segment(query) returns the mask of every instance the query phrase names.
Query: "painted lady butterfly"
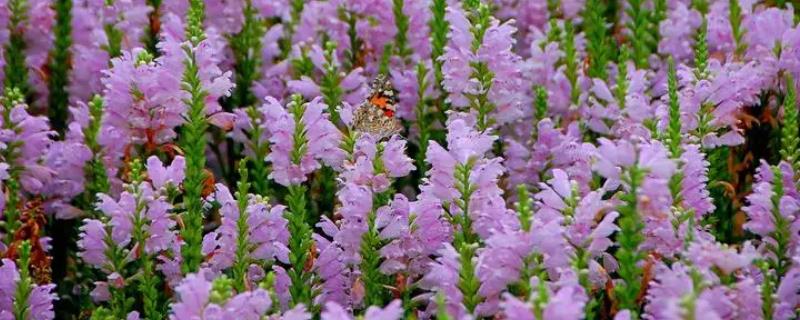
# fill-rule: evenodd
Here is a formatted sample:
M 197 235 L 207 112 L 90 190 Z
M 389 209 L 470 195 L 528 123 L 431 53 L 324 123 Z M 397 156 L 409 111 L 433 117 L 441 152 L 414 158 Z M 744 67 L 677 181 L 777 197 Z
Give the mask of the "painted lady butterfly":
M 370 92 L 368 98 L 360 105 L 355 110 L 353 116 L 353 127 L 356 131 L 366 133 L 371 135 L 378 140 L 383 139 L 402 132 L 403 127 L 400 121 L 395 117 L 397 100 L 397 92 L 394 88 L 390 80 L 384 75 L 378 75 L 371 84 Z

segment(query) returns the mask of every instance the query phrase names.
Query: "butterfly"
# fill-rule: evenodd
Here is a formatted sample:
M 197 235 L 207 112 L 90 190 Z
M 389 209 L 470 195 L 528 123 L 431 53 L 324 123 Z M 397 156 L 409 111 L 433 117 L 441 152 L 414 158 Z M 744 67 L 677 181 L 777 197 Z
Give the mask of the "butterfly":
M 403 129 L 401 122 L 396 117 L 397 92 L 388 78 L 384 75 L 378 75 L 372 82 L 370 86 L 370 92 L 366 100 L 357 107 L 353 115 L 353 127 L 356 131 L 368 134 L 379 140 L 390 137 L 395 134 L 399 134 Z

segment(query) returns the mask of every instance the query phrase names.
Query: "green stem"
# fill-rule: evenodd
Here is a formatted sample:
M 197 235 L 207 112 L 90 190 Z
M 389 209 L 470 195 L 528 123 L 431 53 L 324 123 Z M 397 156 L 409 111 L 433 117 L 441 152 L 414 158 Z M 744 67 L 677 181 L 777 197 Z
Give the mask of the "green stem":
M 640 291 L 642 270 L 638 264 L 643 258 L 643 253 L 639 251 L 639 246 L 644 240 L 642 233 L 644 226 L 637 209 L 638 189 L 644 178 L 646 172 L 635 166 L 627 169 L 625 178 L 629 186 L 629 190 L 620 198 L 623 202 L 618 209 L 620 216 L 618 221 L 620 229 L 617 239 L 619 243 L 619 248 L 615 254 L 619 264 L 618 274 L 623 281 L 615 289 L 620 310 L 628 308 L 635 317 L 638 312 L 638 304 L 636 300 Z
M 236 248 L 233 266 L 233 270 L 234 286 L 238 292 L 246 292 L 247 284 L 246 274 L 250 261 L 250 251 L 249 236 L 250 232 L 249 225 L 248 197 L 250 184 L 248 181 L 248 174 L 246 160 L 239 161 L 239 169 L 240 179 L 237 184 L 238 188 L 236 196 L 239 214 L 236 223 L 237 229 Z
M 231 106 L 238 108 L 252 106 L 259 102 L 252 90 L 253 83 L 259 79 L 261 75 L 261 40 L 266 30 L 262 21 L 257 15 L 257 9 L 253 7 L 252 0 L 247 0 L 243 12 L 244 16 L 244 20 L 242 28 L 240 32 L 230 37 L 229 43 L 234 54 L 235 62 L 234 66 L 236 86 L 231 97 Z
M 30 314 L 29 298 L 34 286 L 29 269 L 31 249 L 30 243 L 26 240 L 19 245 L 19 256 L 17 260 L 17 268 L 19 272 L 19 279 L 16 284 L 13 308 L 13 312 L 16 319 L 29 319 Z
M 67 88 L 69 79 L 70 63 L 70 47 L 72 42 L 71 35 L 71 16 L 72 0 L 56 0 L 53 4 L 56 16 L 53 31 L 55 37 L 53 50 L 51 52 L 49 87 L 49 99 L 48 115 L 52 126 L 63 138 L 67 126 L 69 95 Z
M 428 71 L 424 64 L 420 62 L 417 66 L 417 70 L 416 70 L 418 90 L 417 95 L 418 100 L 415 109 L 416 122 L 419 130 L 419 135 L 418 140 L 419 148 L 416 159 L 419 176 L 423 177 L 426 175 L 428 168 L 428 164 L 425 158 L 430 138 L 431 140 L 430 129 L 430 124 L 428 120 L 428 105 L 425 99 L 425 93 L 428 86 L 427 75 L 428 77 Z
M 5 67 L 4 72 L 5 76 L 4 85 L 5 88 L 17 88 L 23 97 L 29 97 L 30 93 L 30 88 L 28 82 L 28 68 L 26 62 L 26 51 L 27 45 L 25 40 L 23 31 L 24 29 L 23 24 L 27 23 L 29 6 L 27 0 L 10 0 L 8 3 L 8 8 L 10 15 L 8 26 L 9 34 L 9 38 L 8 42 L 5 46 Z
M 288 245 L 290 250 L 289 257 L 291 267 L 287 272 L 291 281 L 291 285 L 289 291 L 292 297 L 292 305 L 303 304 L 311 307 L 313 299 L 310 266 L 307 266 L 309 257 L 308 255 L 312 247 L 311 228 L 306 221 L 307 210 L 306 209 L 306 188 L 302 185 L 292 185 L 288 187 L 289 194 L 287 198 L 288 212 L 286 212 L 285 217 L 288 221 L 288 227 L 290 235 Z

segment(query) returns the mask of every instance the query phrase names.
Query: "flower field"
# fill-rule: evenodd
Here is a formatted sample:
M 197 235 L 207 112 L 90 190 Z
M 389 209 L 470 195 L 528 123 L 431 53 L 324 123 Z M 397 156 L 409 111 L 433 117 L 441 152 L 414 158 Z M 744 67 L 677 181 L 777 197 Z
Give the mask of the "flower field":
M 800 2 L 777 0 L 0 0 L 0 320 L 92 319 L 97 320 L 300 320 L 495 319 L 499 320 L 660 319 L 800 319 L 800 112 L 797 95 L 800 73 Z

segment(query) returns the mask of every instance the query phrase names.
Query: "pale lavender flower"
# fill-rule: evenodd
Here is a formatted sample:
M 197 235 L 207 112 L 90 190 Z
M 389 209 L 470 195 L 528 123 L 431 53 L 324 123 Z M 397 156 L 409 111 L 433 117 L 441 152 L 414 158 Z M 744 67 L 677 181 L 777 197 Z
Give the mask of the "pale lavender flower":
M 747 196 L 748 204 L 742 209 L 748 216 L 750 220 L 744 224 L 744 228 L 765 238 L 771 238 L 771 234 L 775 228 L 775 219 L 773 211 L 777 210 L 778 214 L 789 221 L 794 221 L 800 211 L 800 204 L 797 198 L 797 191 L 794 184 L 793 173 L 790 165 L 783 161 L 778 167 L 781 173 L 782 177 L 775 177 L 772 169 L 763 159 L 757 171 L 756 181 L 753 187 L 753 193 Z M 772 200 L 775 194 L 773 187 L 775 179 L 782 179 L 784 192 L 779 201 L 775 208 Z
M 701 150 L 699 145 L 693 144 L 685 144 L 681 156 L 683 176 L 680 195 L 686 208 L 693 209 L 696 217 L 699 218 L 713 211 L 715 207 L 708 191 L 708 170 L 709 162 L 705 160 L 705 156 Z
M 738 281 L 732 289 L 730 295 L 730 299 L 737 308 L 736 312 L 740 319 L 761 319 L 763 315 L 762 306 L 762 301 L 758 283 L 751 277 L 744 277 Z
M 349 44 L 347 23 L 338 18 L 339 5 L 344 1 L 313 1 L 305 4 L 299 23 L 293 35 L 292 43 L 296 44 L 301 43 L 312 44 L 316 42 L 319 34 L 324 33 L 328 34 L 331 40 L 341 45 L 337 47 L 339 55 L 349 48 L 343 44 Z
M 659 264 L 655 273 L 655 281 L 651 282 L 646 298 L 648 302 L 645 306 L 645 314 L 652 319 L 680 319 L 687 316 L 698 317 L 708 317 L 712 319 L 721 319 L 734 310 L 735 306 L 722 288 L 714 287 L 706 289 L 700 292 L 693 292 L 695 287 L 690 275 L 691 268 L 677 262 L 670 267 L 664 264 Z M 684 301 L 688 298 L 695 299 L 694 314 L 687 314 L 688 310 L 684 308 Z M 695 293 L 696 297 L 687 297 Z
M 14 106 L 10 106 L 11 110 L 3 110 L 9 113 L 8 124 L 0 119 L 0 148 L 4 149 L 16 145 L 15 152 L 16 156 L 13 162 L 8 163 L 10 169 L 19 171 L 19 181 L 23 190 L 31 194 L 37 194 L 43 192 L 55 173 L 52 169 L 42 165 L 42 161 L 46 157 L 52 141 L 52 137 L 55 133 L 49 129 L 47 118 L 42 116 L 33 116 L 26 111 L 27 105 L 19 104 Z
M 81 231 L 80 238 L 77 243 L 78 247 L 82 249 L 79 255 L 85 262 L 96 267 L 102 267 L 109 261 L 106 255 L 107 247 L 107 243 L 106 243 L 108 235 L 106 231 L 105 226 L 101 221 L 93 219 L 87 219 L 81 227 L 80 230 Z
M 307 175 L 321 167 L 321 161 L 330 166 L 338 167 L 343 156 L 342 151 L 338 148 L 341 134 L 323 111 L 328 107 L 318 97 L 305 105 L 301 120 L 304 127 L 303 137 L 306 141 L 305 152 L 298 163 L 294 163 L 290 155 L 295 145 L 294 134 L 296 123 L 292 115 L 272 97 L 267 97 L 266 102 L 261 108 L 266 123 L 272 123 L 268 128 L 271 136 L 270 140 L 272 149 L 266 160 L 272 163 L 273 170 L 270 174 L 270 178 L 283 185 L 287 186 L 301 183 L 305 181 Z
M 233 296 L 221 305 L 210 301 L 212 283 L 201 273 L 187 275 L 185 279 L 175 289 L 178 300 L 171 305 L 170 319 L 176 320 L 181 319 L 222 319 L 227 317 L 245 320 L 258 320 L 267 313 L 272 303 L 268 292 L 262 289 L 243 292 Z
M 366 80 L 363 68 L 357 67 L 345 74 L 340 74 L 341 80 L 338 84 L 339 88 L 343 91 L 342 101 L 349 103 L 352 105 L 357 105 L 362 102 L 367 94 Z M 308 76 L 303 76 L 298 80 L 291 80 L 287 82 L 287 87 L 291 92 L 301 94 L 307 99 L 312 99 L 321 95 L 320 80 L 315 79 Z M 315 44 L 308 50 L 307 54 L 317 71 L 321 74 L 328 72 L 328 62 L 334 70 L 342 69 L 341 63 L 335 53 L 333 56 L 333 61 L 326 61 L 325 54 L 321 46 Z M 298 48 L 294 51 L 299 51 L 303 49 Z
M 147 159 L 147 168 L 148 176 L 154 188 L 159 189 L 169 186 L 177 187 L 181 185 L 185 176 L 185 161 L 184 157 L 180 156 L 175 157 L 169 166 L 164 166 L 163 162 L 156 156 L 152 156 Z
M 456 180 L 455 174 L 457 166 L 468 165 L 470 172 L 468 181 L 475 188 L 469 200 L 470 212 L 462 213 L 455 205 L 451 205 L 450 212 L 454 214 L 467 214 L 475 223 L 473 227 L 475 232 L 485 239 L 489 237 L 492 232 L 515 226 L 518 222 L 506 207 L 502 195 L 503 191 L 497 185 L 499 178 L 505 170 L 501 163 L 502 158 L 485 158 L 484 155 L 491 149 L 493 141 L 498 137 L 474 130 L 474 117 L 468 115 L 463 119 L 456 115 L 451 117 L 447 125 L 448 131 L 447 138 L 448 150 L 444 149 L 436 143 L 432 143 L 429 147 L 426 155 L 427 162 L 432 165 L 427 182 L 421 188 L 423 193 L 427 193 L 443 202 L 448 202 L 461 196 L 455 186 Z
M 588 302 L 588 298 L 583 287 L 578 283 L 577 274 L 571 271 L 567 271 L 562 273 L 559 279 L 556 283 L 558 289 L 551 295 L 547 305 L 544 310 L 543 315 L 543 319 L 551 319 L 578 320 L 582 318 L 584 306 Z
M 744 142 L 742 131 L 738 126 L 740 121 L 737 116 L 741 109 L 758 103 L 761 90 L 770 87 L 774 75 L 777 70 L 777 64 L 761 63 L 754 61 L 743 63 L 730 62 L 722 65 L 712 60 L 709 64 L 710 81 L 699 81 L 695 89 L 695 94 L 701 103 L 707 103 L 716 107 L 710 113 L 714 116 L 708 125 L 714 130 L 701 137 L 703 147 L 734 146 Z
M 46 205 L 47 212 L 54 213 L 58 219 L 69 219 L 77 217 L 81 213 L 80 209 L 70 205 L 70 201 L 84 191 L 85 177 L 84 166 L 92 157 L 92 153 L 86 145 L 78 123 L 73 122 L 69 126 L 69 130 L 65 140 L 53 142 L 47 150 L 43 164 L 54 171 L 54 175 L 41 192 L 51 198 Z
M 342 249 L 337 243 L 324 243 L 321 237 L 317 237 L 317 245 L 320 250 L 318 258 L 314 261 L 314 265 L 313 269 L 320 278 L 321 282 L 320 288 L 315 289 L 321 291 L 315 302 L 319 304 L 330 302 L 334 302 L 340 305 L 350 306 L 356 301 L 360 300 L 358 296 L 354 296 L 350 291 L 355 280 L 355 276 L 351 272 L 346 264 L 346 258 Z M 338 231 L 331 221 L 326 218 L 320 224 L 324 223 L 329 224 L 328 229 L 333 229 Z M 327 234 L 335 238 L 336 234 Z M 322 227 L 323 231 L 327 227 Z
M 143 182 L 137 188 L 138 195 L 125 190 L 116 201 L 111 196 L 104 194 L 99 194 L 100 202 L 96 207 L 110 218 L 111 238 L 116 245 L 123 247 L 131 241 L 135 220 L 140 219 L 144 231 L 148 236 L 145 245 L 145 252 L 151 254 L 166 250 L 177 240 L 173 228 L 176 223 L 171 217 L 170 211 L 172 207 L 166 200 L 164 196 L 157 194 L 149 183 Z M 87 239 L 97 239 L 96 231 L 92 231 L 96 234 L 86 234 Z
M 777 8 L 768 8 L 768 9 L 756 12 L 748 16 L 743 22 L 743 27 L 746 31 L 743 39 L 747 42 L 748 48 L 748 56 L 757 58 L 774 57 L 775 49 L 783 46 L 784 35 L 794 27 L 793 12 L 789 10 L 785 10 Z
M 800 304 L 800 277 L 800 268 L 795 266 L 787 272 L 785 276 L 781 279 L 780 284 L 777 289 L 777 297 L 773 317 L 775 319 L 784 320 L 793 319 L 796 315 L 796 309 L 798 304 Z M 798 261 L 795 257 L 794 261 L 795 265 Z
M 140 144 L 157 145 L 172 141 L 176 136 L 174 129 L 185 121 L 182 115 L 186 109 L 181 88 L 181 74 L 166 67 L 160 62 L 140 62 L 136 61 L 144 52 L 141 48 L 130 52 L 123 52 L 122 57 L 112 59 L 112 67 L 104 72 L 106 76 L 103 79 L 106 107 L 102 123 L 105 130 L 116 131 L 124 140 L 117 140 L 115 135 L 100 135 L 101 145 L 115 145 Z
M 399 300 L 394 300 L 384 308 L 377 306 L 371 306 L 367 309 L 363 319 L 366 320 L 396 320 L 401 318 L 403 314 L 403 309 Z M 320 316 L 324 320 L 353 320 L 355 319 L 351 313 L 347 311 L 341 306 L 334 302 L 329 302 L 325 304 L 325 309 Z
M 728 4 L 730 3 L 726 1 L 716 1 L 710 2 L 709 11 L 707 16 L 709 49 L 713 52 L 720 52 L 729 53 L 733 51 L 735 45 L 732 33 L 731 24 L 729 20 L 730 14 Z
M 419 84 L 417 80 L 418 75 L 415 69 L 407 69 L 396 68 L 391 70 L 391 74 L 392 82 L 398 91 L 398 101 L 396 115 L 398 118 L 405 119 L 412 121 L 416 119 L 415 109 L 419 101 Z M 433 88 L 430 84 L 431 72 L 426 73 L 426 84 L 429 84 L 425 89 L 425 96 L 433 96 Z
M 569 111 L 571 103 L 571 84 L 565 74 L 565 68 L 559 66 L 559 60 L 563 58 L 564 54 L 559 47 L 559 44 L 555 42 L 546 42 L 546 35 L 539 30 L 534 31 L 538 31 L 532 36 L 536 39 L 530 44 L 530 57 L 521 66 L 523 69 L 525 77 L 534 85 L 544 86 L 547 90 L 548 96 L 548 114 L 565 114 Z
M 420 1 L 405 1 L 403 5 L 403 12 L 408 18 L 408 29 L 407 33 L 409 46 L 413 52 L 412 57 L 419 60 L 430 56 L 431 45 L 429 35 L 430 6 L 430 0 L 424 0 Z
M 354 14 L 358 17 L 355 27 L 358 37 L 364 41 L 362 48 L 356 48 L 356 50 L 364 48 L 368 54 L 365 59 L 377 62 L 383 53 L 385 45 L 393 40 L 397 32 L 393 10 L 391 1 L 375 0 L 342 0 L 341 2 L 344 8 Z M 419 34 L 424 30 L 419 30 L 409 29 L 408 35 Z M 419 6 L 423 5 L 424 1 L 405 1 L 406 4 L 417 2 Z M 370 63 L 374 68 L 378 65 L 375 63 Z M 416 22 L 418 26 L 425 23 Z M 375 23 L 372 21 L 380 21 L 380 23 Z M 426 6 L 422 9 L 428 9 Z M 404 4 L 404 7 L 409 6 Z
M 661 37 L 658 47 L 659 53 L 668 55 L 680 62 L 686 61 L 694 57 L 693 47 L 695 30 L 699 27 L 702 22 L 702 18 L 699 12 L 694 9 L 689 8 L 688 3 L 676 2 L 675 7 L 669 10 L 667 19 L 662 21 L 659 27 L 659 34 Z
M 343 255 L 345 263 L 357 265 L 362 260 L 359 254 L 361 242 L 363 235 L 368 229 L 367 221 L 368 215 L 371 211 L 373 206 L 373 194 L 369 187 L 350 182 L 346 182 L 342 188 L 337 193 L 337 197 L 342 205 L 338 212 L 343 218 L 341 229 L 334 238 L 335 242 L 341 246 L 344 251 Z
M 498 8 L 495 14 L 498 18 L 504 21 L 512 18 L 516 21 L 521 34 L 521 39 L 526 42 L 522 44 L 522 48 L 527 48 L 529 45 L 528 34 L 529 30 L 536 29 L 543 29 L 548 20 L 549 15 L 546 2 L 538 1 L 527 1 L 501 0 L 495 2 Z
M 249 197 L 247 207 L 246 234 L 250 258 L 265 262 L 272 262 L 276 259 L 287 264 L 289 250 L 287 246 L 289 235 L 287 227 L 288 222 L 283 216 L 285 207 L 281 205 L 270 206 L 263 200 L 251 195 L 240 195 Z M 218 229 L 204 237 L 204 254 L 212 254 L 209 262 L 214 269 L 221 270 L 231 267 L 235 258 L 240 231 L 237 226 L 240 215 L 238 204 L 231 194 L 227 187 L 221 184 L 217 184 L 214 199 L 222 205 L 220 211 L 222 224 Z
M 104 28 L 109 27 L 119 31 L 122 38 L 119 44 L 122 50 L 130 50 L 143 44 L 139 40 L 143 38 L 146 25 L 149 23 L 148 16 L 153 9 L 147 5 L 145 0 L 133 0 L 108 2 L 92 0 L 75 1 L 72 10 L 72 51 L 73 57 L 69 85 L 70 101 L 74 103 L 87 100 L 95 93 L 100 93 L 104 87 L 101 81 L 102 71 L 108 68 L 110 57 L 107 47 L 109 40 Z
M 750 242 L 746 242 L 740 250 L 715 242 L 707 236 L 698 236 L 689 246 L 686 254 L 689 261 L 691 261 L 692 265 L 709 274 L 712 268 L 716 268 L 726 275 L 738 270 L 747 268 L 755 259 L 759 258 L 759 254 Z
M 528 320 L 535 320 L 536 318 L 533 312 L 533 307 L 530 303 L 524 302 L 520 300 L 516 297 L 509 293 L 504 293 L 503 296 L 504 298 L 502 303 L 501 301 L 502 314 L 511 319 Z
M 223 44 L 222 39 L 211 33 L 208 38 L 201 41 L 195 45 L 188 41 L 183 40 L 183 24 L 178 17 L 171 15 L 165 18 L 173 24 L 173 28 L 177 30 L 177 35 L 171 33 L 165 28 L 164 41 L 159 43 L 159 49 L 163 52 L 163 56 L 159 58 L 160 63 L 176 74 L 183 75 L 185 68 L 185 62 L 193 58 L 198 70 L 198 75 L 202 88 L 206 94 L 204 98 L 205 111 L 209 123 L 228 131 L 233 127 L 234 115 L 223 111 L 219 102 L 220 98 L 229 97 L 234 86 L 231 71 L 224 71 L 219 67 L 222 63 Z M 180 91 L 184 99 L 188 99 L 189 94 L 185 91 Z
M 583 288 L 578 284 L 576 274 L 567 272 L 562 275 L 561 280 L 553 284 L 552 288 L 548 288 L 548 299 L 544 301 L 546 304 L 543 311 L 542 319 L 547 320 L 551 320 L 572 319 L 577 320 L 582 318 L 583 314 L 583 307 L 587 303 L 588 299 Z M 504 313 L 508 318 L 530 320 L 537 319 L 533 313 L 533 305 L 529 302 L 520 301 L 518 298 L 506 293 L 503 301 L 501 305 Z M 530 280 L 531 287 L 537 288 L 542 280 L 537 277 L 533 277 Z M 532 294 L 538 296 L 537 292 Z
M 253 84 L 252 88 L 253 92 L 256 97 L 265 97 L 269 96 L 276 97 L 283 97 L 287 93 L 286 84 L 291 78 L 289 69 L 290 65 L 289 61 L 275 59 L 280 55 L 281 51 L 279 45 L 280 39 L 284 34 L 284 28 L 282 24 L 278 24 L 268 29 L 262 38 L 261 67 L 261 77 Z M 265 1 L 271 3 L 276 1 Z M 308 10 L 303 10 L 304 13 Z
M 21 280 L 19 272 L 14 261 L 9 259 L 2 259 L 0 267 L 0 319 L 13 319 L 14 304 L 19 303 L 23 303 L 28 306 L 26 319 L 33 320 L 50 320 L 55 318 L 55 314 L 53 310 L 53 302 L 58 299 L 57 295 L 53 292 L 55 288 L 55 284 L 47 284 L 43 285 L 33 284 L 26 302 L 15 301 L 18 282 Z
M 457 319 L 461 319 L 469 314 L 466 308 L 462 303 L 463 295 L 458 287 L 459 279 L 459 274 L 461 266 L 459 255 L 455 248 L 449 243 L 445 243 L 443 248 L 439 252 L 439 257 L 432 266 L 431 270 L 424 275 L 419 284 L 421 288 L 442 293 L 445 297 L 446 309 L 449 314 Z M 430 307 L 436 307 L 432 303 Z
M 441 59 L 443 63 L 442 69 L 444 76 L 443 87 L 449 93 L 448 100 L 454 106 L 463 108 L 471 105 L 469 96 L 484 93 L 488 95 L 489 102 L 495 105 L 493 117 L 500 125 L 516 119 L 523 114 L 520 108 L 524 98 L 522 91 L 521 58 L 511 50 L 515 44 L 513 36 L 517 29 L 513 24 L 513 20 L 502 24 L 493 17 L 478 49 L 473 51 L 472 46 L 474 37 L 471 31 L 472 26 L 463 10 L 457 7 L 449 7 L 447 13 L 447 19 L 450 23 L 450 41 Z M 471 63 L 485 63 L 493 74 L 491 87 L 483 89 L 474 77 Z
M 421 197 L 417 201 L 409 203 L 407 197 L 397 194 L 389 207 L 382 207 L 377 211 L 376 225 L 381 228 L 380 238 L 392 241 L 380 249 L 381 256 L 385 259 L 380 267 L 381 271 L 387 274 L 406 273 L 412 276 L 416 276 L 425 274 L 433 262 L 432 256 L 441 249 L 444 244 L 450 242 L 452 232 L 450 223 L 444 220 L 443 213 L 440 202 L 432 197 Z
M 479 307 L 481 314 L 488 315 L 496 313 L 501 295 L 508 285 L 520 280 L 520 272 L 525 266 L 524 260 L 529 256 L 533 248 L 533 244 L 530 238 L 525 236 L 524 232 L 510 232 L 505 234 L 499 233 L 491 236 L 486 242 L 486 247 L 480 251 L 478 257 L 476 274 L 481 283 L 478 293 L 486 300 Z
M 341 177 L 344 181 L 368 187 L 374 192 L 382 192 L 387 190 L 391 182 L 389 178 L 398 178 L 408 175 L 414 168 L 412 159 L 405 155 L 405 149 L 406 141 L 396 135 L 392 137 L 386 142 L 378 142 L 376 138 L 368 134 L 361 134 L 357 139 L 353 152 L 349 157 L 353 160 L 344 162 Z M 381 172 L 376 172 L 376 161 L 380 161 L 382 170 Z

